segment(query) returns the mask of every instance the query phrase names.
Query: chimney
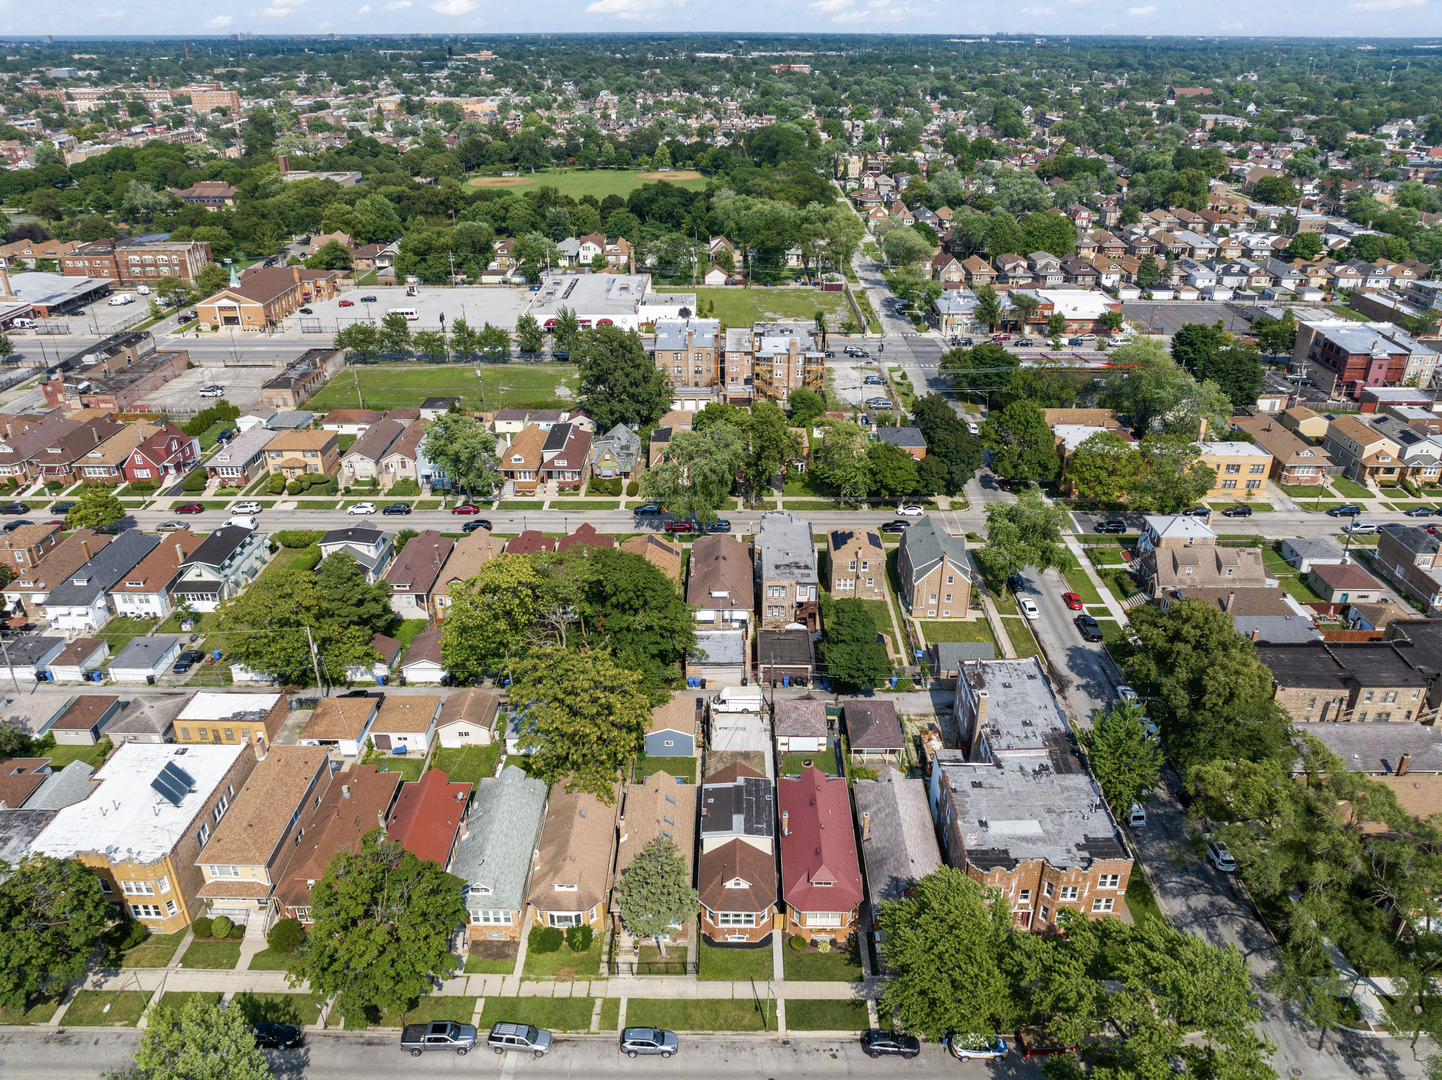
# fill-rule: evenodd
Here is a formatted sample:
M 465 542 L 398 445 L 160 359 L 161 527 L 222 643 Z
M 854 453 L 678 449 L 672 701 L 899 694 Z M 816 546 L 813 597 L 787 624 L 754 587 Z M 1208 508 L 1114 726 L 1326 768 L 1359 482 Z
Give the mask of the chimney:
M 1410 763 L 1410 754 L 1403 754 L 1400 758 L 1394 775 L 1399 777 L 1407 775 Z
M 789 836 L 789 811 L 783 810 L 781 814 L 781 818 L 782 836 Z
M 977 734 L 986 723 L 989 694 L 983 690 L 977 694 L 976 717 L 974 727 L 967 737 L 974 742 Z
M 870 827 L 871 823 L 869 810 L 868 812 L 863 812 L 861 822 L 862 838 L 863 842 L 870 840 Z
M 298 266 L 292 267 L 293 281 L 297 284 L 301 282 L 301 268 Z
M 284 174 L 288 172 L 290 168 L 288 156 L 286 155 L 281 155 L 277 157 L 277 163 L 280 174 Z
M 4 260 L 0 260 L 0 289 L 4 289 L 0 294 L 5 298 L 14 298 L 14 294 L 12 290 L 7 268 L 4 264 Z
M 175 545 L 175 550 L 179 561 L 183 563 L 186 557 L 181 544 L 177 542 Z
M 384 830 L 387 828 L 387 824 L 384 811 L 378 809 L 377 814 L 378 828 Z
M 1207 426 L 1207 421 L 1204 417 L 1200 422 L 1199 427 L 1198 442 L 1202 442 L 1206 440 Z
M 87 563 L 90 559 L 91 555 L 88 544 L 88 538 L 82 538 L 80 542 L 80 547 Z
M 341 788 L 342 796 L 345 799 L 349 800 L 351 797 L 350 789 L 348 784 L 342 784 Z
M 1223 612 L 1230 613 L 1234 605 L 1235 599 L 1235 591 L 1230 591 L 1223 606 Z

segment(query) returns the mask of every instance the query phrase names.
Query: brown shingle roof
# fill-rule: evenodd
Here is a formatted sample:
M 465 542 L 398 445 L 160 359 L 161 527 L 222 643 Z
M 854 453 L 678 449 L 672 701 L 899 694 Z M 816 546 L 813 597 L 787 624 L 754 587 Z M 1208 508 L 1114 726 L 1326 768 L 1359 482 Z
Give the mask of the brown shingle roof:
M 774 905 L 777 898 L 776 874 L 772 855 L 736 838 L 700 855 L 698 866 L 698 890 L 700 902 L 710 911 L 762 912 Z M 727 888 L 726 883 L 737 878 L 747 883 L 745 887 Z
M 724 605 L 744 610 L 751 610 L 753 597 L 752 555 L 750 546 L 732 537 L 724 535 L 709 535 L 699 538 L 693 543 L 687 592 L 687 604 L 700 608 L 718 608 Z M 718 598 L 713 593 L 724 594 Z
M 422 734 L 429 729 L 441 700 L 438 695 L 388 695 L 382 703 L 372 727 L 373 732 L 397 734 Z
M 583 911 L 605 901 L 609 886 L 609 873 L 615 841 L 615 806 L 608 807 L 593 794 L 586 792 L 566 792 L 564 782 L 558 781 L 551 789 L 538 852 L 534 862 L 528 901 L 540 910 Z M 557 890 L 555 885 L 575 885 L 575 889 Z
M 34 568 L 22 571 L 5 589 L 5 593 L 18 594 L 48 590 L 66 579 L 110 542 L 112 538 L 107 535 L 98 535 L 89 529 L 79 529 L 45 555 Z
M 480 729 L 493 730 L 500 705 L 500 695 L 478 688 L 469 688 L 450 695 L 443 701 L 438 724 L 442 726 L 454 722 L 463 721 Z
M 429 593 L 439 578 L 442 568 L 455 546 L 456 542 L 433 529 L 426 529 L 410 539 L 385 574 L 385 580 L 396 590 Z
M 358 738 L 372 712 L 377 706 L 377 698 L 325 698 L 321 700 L 301 733 L 301 737 L 307 739 L 353 739 Z
M 51 726 L 51 730 L 88 731 L 119 698 L 112 695 L 83 695 L 76 698 L 54 722 Z
M 674 581 L 680 581 L 684 564 L 684 553 L 682 547 L 650 534 L 642 534 L 627 539 L 620 544 L 620 549 L 631 554 L 641 555 Z
M 825 703 L 820 700 L 796 699 L 782 699 L 774 702 L 774 730 L 777 737 L 825 737 L 828 729 Z
M 45 782 L 49 758 L 12 758 L 0 761 L 0 809 L 17 809 Z
M 322 747 L 286 746 L 271 748 L 266 757 L 257 764 L 203 851 L 203 863 L 265 867 L 272 860 L 293 816 L 303 805 L 314 779 L 327 771 L 327 750 Z
M 285 904 L 292 907 L 309 905 L 310 890 L 307 882 L 321 879 L 333 856 L 343 851 L 353 853 L 359 850 L 362 837 L 377 828 L 384 828 L 384 818 L 404 777 L 400 772 L 380 772 L 375 765 L 360 765 L 336 776 L 278 881 L 275 895 Z

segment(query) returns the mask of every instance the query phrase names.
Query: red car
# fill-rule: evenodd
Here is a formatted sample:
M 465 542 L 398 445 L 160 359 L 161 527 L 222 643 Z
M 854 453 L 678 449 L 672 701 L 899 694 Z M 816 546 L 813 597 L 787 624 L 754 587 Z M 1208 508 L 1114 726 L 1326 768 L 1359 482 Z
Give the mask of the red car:
M 353 301 L 343 299 L 339 301 L 338 306 L 344 308 L 348 308 L 355 306 Z
M 1063 594 L 1062 598 L 1069 609 L 1079 611 L 1083 610 L 1083 604 L 1079 595 L 1073 592 L 1067 592 Z
M 452 508 L 451 513 L 459 515 L 474 515 L 480 513 L 480 508 L 474 504 L 468 503 L 463 503 Z
M 672 521 L 665 524 L 665 531 L 669 533 L 689 533 L 693 531 L 694 527 L 692 523 L 688 521 Z
M 174 512 L 182 514 L 195 514 L 204 512 L 204 507 L 201 503 L 195 502 L 191 502 L 182 504 L 176 507 Z

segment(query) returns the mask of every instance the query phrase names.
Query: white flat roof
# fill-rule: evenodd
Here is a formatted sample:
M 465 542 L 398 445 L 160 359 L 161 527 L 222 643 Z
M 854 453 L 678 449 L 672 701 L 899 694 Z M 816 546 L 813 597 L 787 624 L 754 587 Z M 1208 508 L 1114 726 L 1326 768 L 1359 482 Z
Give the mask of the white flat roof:
M 1254 443 L 1240 440 L 1231 440 L 1227 441 L 1209 441 L 1197 443 L 1200 452 L 1214 456 L 1240 456 L 1251 457 L 1270 456 L 1269 453 Z
M 241 713 L 268 712 L 282 696 L 277 693 L 228 693 L 203 691 L 197 693 L 176 717 L 177 721 L 217 721 L 236 716 Z
M 35 852 L 66 859 L 82 852 L 105 853 L 113 863 L 129 860 L 149 864 L 168 854 L 194 819 L 207 809 L 213 792 L 242 753 L 254 753 L 249 745 L 218 746 L 124 743 L 92 778 L 99 783 L 88 799 L 59 810 L 54 820 L 37 838 L 32 847 Z M 195 783 L 176 806 L 151 786 L 167 762 L 185 771 Z

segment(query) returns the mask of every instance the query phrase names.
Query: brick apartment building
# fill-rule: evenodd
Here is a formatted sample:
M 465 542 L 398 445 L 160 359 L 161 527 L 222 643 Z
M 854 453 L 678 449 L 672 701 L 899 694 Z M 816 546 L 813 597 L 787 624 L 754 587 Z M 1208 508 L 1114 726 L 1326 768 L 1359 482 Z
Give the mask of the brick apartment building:
M 171 241 L 141 237 L 128 240 L 105 239 L 86 244 L 67 254 L 59 261 L 64 275 L 106 279 L 124 283 L 152 283 L 164 277 L 174 277 L 190 284 L 204 267 L 213 261 L 209 242 L 200 241 Z

